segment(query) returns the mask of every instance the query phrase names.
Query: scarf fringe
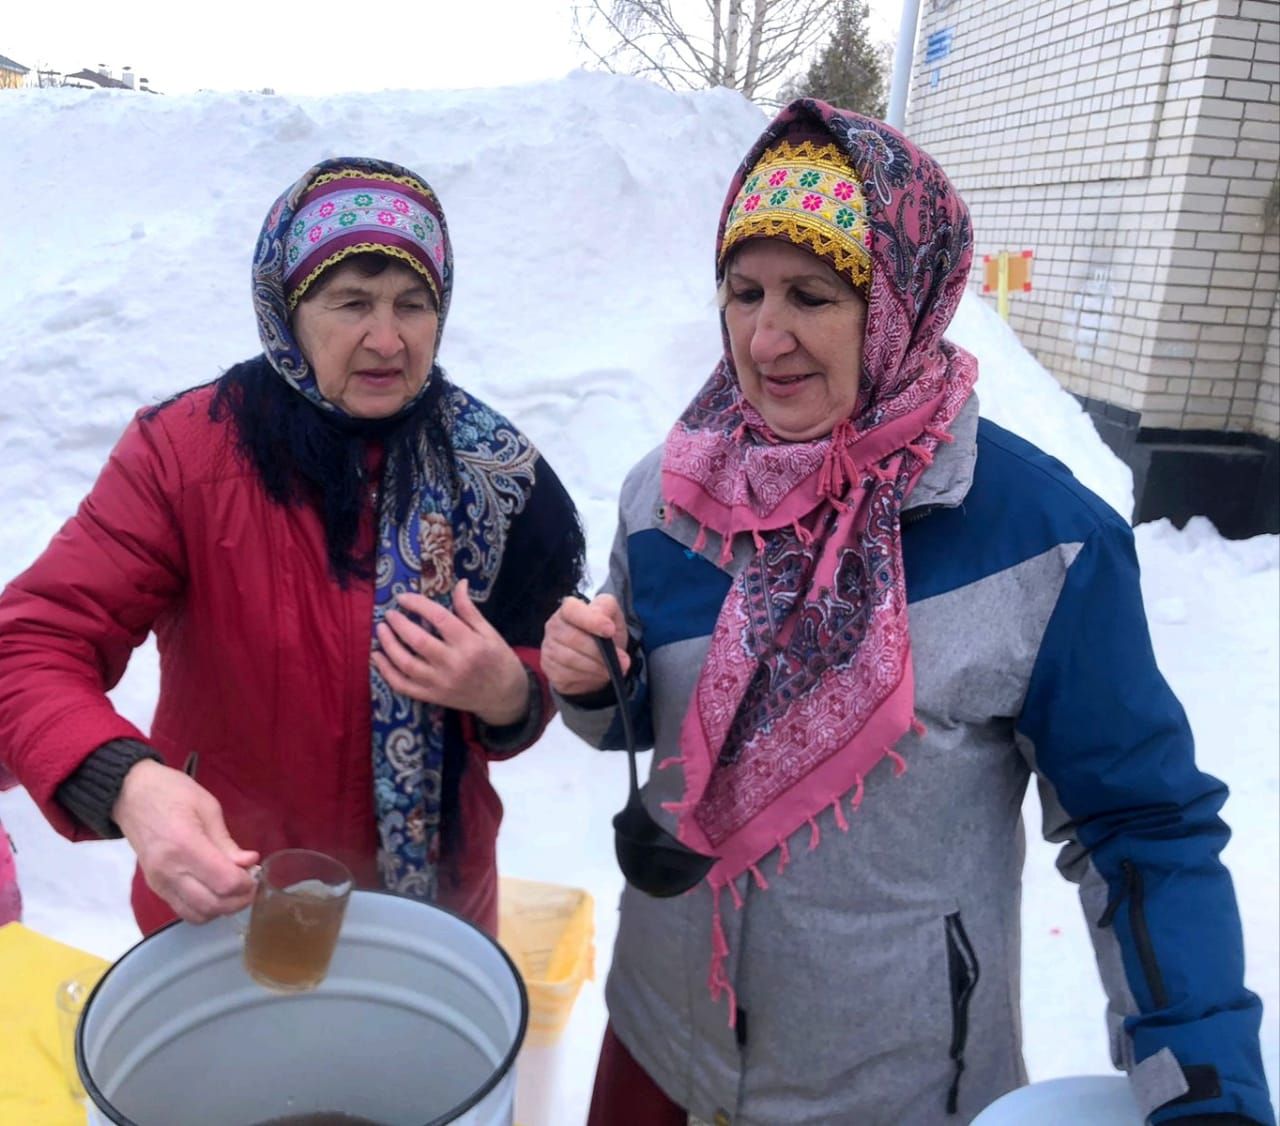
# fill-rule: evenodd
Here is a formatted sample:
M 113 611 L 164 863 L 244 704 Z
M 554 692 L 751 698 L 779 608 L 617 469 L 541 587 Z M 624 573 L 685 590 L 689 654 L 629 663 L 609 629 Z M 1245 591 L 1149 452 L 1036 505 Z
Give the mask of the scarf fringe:
M 754 864 L 750 866 L 749 870 L 757 886 L 761 890 L 768 890 L 769 886 L 768 882 L 758 866 Z
M 847 833 L 849 830 L 849 825 L 842 808 L 842 797 L 838 794 L 831 802 L 832 807 L 837 824 L 841 831 Z
M 857 436 L 851 421 L 845 418 L 832 430 L 828 447 L 819 470 L 818 483 L 818 495 L 833 499 L 843 494 L 857 477 L 857 466 L 847 449 Z
M 912 454 L 921 462 L 924 467 L 930 466 L 933 462 L 934 458 L 933 453 L 918 443 L 910 443 L 905 448 L 906 452 Z
M 707 541 L 707 529 L 705 524 L 699 523 L 699 530 L 691 548 L 695 553 L 699 553 L 706 547 Z
M 855 777 L 855 790 L 851 800 L 851 807 L 854 812 L 857 812 L 864 798 L 864 782 L 863 775 L 859 773 Z
M 722 534 L 722 540 L 721 549 L 719 555 L 719 562 L 723 565 L 728 565 L 732 560 L 732 543 L 734 536 L 734 530 L 731 528 Z
M 807 547 L 812 545 L 814 541 L 813 533 L 807 530 L 798 518 L 794 520 L 792 525 L 794 533 L 801 544 Z
M 729 890 L 734 904 L 735 910 L 741 910 L 744 905 L 744 900 L 735 883 L 731 880 L 726 884 Z
M 944 444 L 952 444 L 955 440 L 954 435 L 942 428 L 932 424 L 927 424 L 924 429 L 925 433 L 931 437 Z
M 905 773 L 907 769 L 907 764 L 904 758 L 895 750 L 891 748 L 887 748 L 885 754 L 892 761 L 894 777 L 898 777 Z
M 787 839 L 780 836 L 776 839 L 780 854 L 775 876 L 781 876 L 791 861 L 791 856 Z
M 657 763 L 655 769 L 661 771 L 670 767 L 683 764 L 683 756 L 677 754 L 668 756 Z
M 810 838 L 807 851 L 812 852 L 816 850 L 820 842 L 820 830 L 815 818 L 811 816 L 807 819 L 810 826 Z
M 711 936 L 711 960 L 708 978 L 708 987 L 712 1001 L 718 1001 L 722 992 L 727 993 L 728 1007 L 728 1024 L 731 1029 L 735 1026 L 737 1008 L 736 993 L 723 966 L 730 950 L 729 949 L 722 922 L 720 898 L 720 890 L 712 887 L 713 906 Z M 733 890 L 734 884 L 729 881 L 728 887 Z

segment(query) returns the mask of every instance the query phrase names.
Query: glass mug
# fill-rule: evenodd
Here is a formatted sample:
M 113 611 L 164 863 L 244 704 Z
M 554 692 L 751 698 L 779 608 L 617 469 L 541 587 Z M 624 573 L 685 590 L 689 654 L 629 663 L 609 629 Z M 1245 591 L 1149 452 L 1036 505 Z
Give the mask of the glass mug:
M 325 978 L 335 948 L 354 881 L 351 872 L 341 862 L 325 854 L 308 849 L 285 849 L 268 856 L 257 873 L 257 889 L 244 930 L 243 962 L 252 979 L 271 990 L 284 993 L 302 992 L 315 987 Z
M 97 965 L 79 971 L 57 985 L 55 995 L 59 1033 L 60 1052 L 64 1075 L 70 1095 L 78 1100 L 85 1100 L 86 1094 L 80 1081 L 75 1054 L 75 1038 L 79 1019 L 91 993 L 106 969 L 106 965 Z

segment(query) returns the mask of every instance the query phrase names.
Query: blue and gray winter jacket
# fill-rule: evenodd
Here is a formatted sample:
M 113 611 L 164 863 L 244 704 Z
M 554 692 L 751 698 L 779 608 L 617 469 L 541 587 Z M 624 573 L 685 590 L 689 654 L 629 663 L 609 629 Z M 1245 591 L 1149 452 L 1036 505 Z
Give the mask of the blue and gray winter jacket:
M 741 908 L 723 912 L 738 1013 L 733 1028 L 707 989 L 712 911 L 708 887 L 663 901 L 626 889 L 607 992 L 610 1020 L 623 1043 L 669 1096 L 699 1119 L 745 1126 L 926 1126 L 967 1122 L 996 1097 L 1027 1081 L 1021 1054 L 1019 979 L 1022 798 L 1032 772 L 1039 781 L 1047 839 L 1062 843 L 1058 868 L 1078 885 L 1105 984 L 1113 1055 L 1153 1124 L 1215 1113 L 1273 1123 L 1259 1049 L 1260 1002 L 1244 988 L 1241 926 L 1230 878 L 1217 857 L 1229 834 L 1219 815 L 1226 787 L 1197 769 L 1185 714 L 1155 665 L 1141 599 L 1132 534 L 1126 523 L 1043 452 L 978 416 L 972 401 L 954 425 L 955 445 L 943 448 L 909 499 L 902 523 L 920 735 L 908 734 L 897 746 L 909 769 L 897 778 L 886 760 L 866 779 L 865 799 L 844 832 L 830 809 L 819 818 L 820 842 L 811 852 L 808 826 L 788 840 L 790 862 L 781 876 L 769 856 L 760 865 L 769 887 L 740 878 Z M 626 479 L 608 586 L 620 599 L 642 658 L 630 692 L 633 718 L 658 763 L 676 754 L 679 729 L 731 576 L 754 549 L 745 535 L 724 568 L 716 535 L 695 553 L 696 526 L 684 516 L 667 525 L 659 489 L 660 452 L 654 451 Z M 615 709 L 562 702 L 566 724 L 596 746 L 621 746 Z M 662 804 L 682 797 L 679 763 L 651 772 L 645 795 L 649 811 L 673 829 Z

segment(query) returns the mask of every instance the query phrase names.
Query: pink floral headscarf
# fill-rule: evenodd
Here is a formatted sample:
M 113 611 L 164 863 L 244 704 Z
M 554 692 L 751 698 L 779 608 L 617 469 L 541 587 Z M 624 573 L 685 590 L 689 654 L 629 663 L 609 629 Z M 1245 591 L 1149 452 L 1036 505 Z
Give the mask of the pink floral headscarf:
M 792 444 L 778 439 L 741 394 L 726 338 L 725 356 L 667 437 L 661 482 L 667 503 L 721 537 L 723 562 L 737 533 L 752 533 L 757 550 L 729 588 L 680 734 L 685 796 L 674 806 L 681 841 L 718 859 L 708 876 L 716 902 L 711 992 L 727 988 L 718 893 L 746 870 L 767 887 L 757 863 L 778 848 L 780 873 L 789 859 L 786 838 L 808 822 L 817 845 L 817 814 L 831 806 L 842 828 L 863 799 L 864 779 L 887 757 L 899 773 L 906 765 L 894 746 L 916 722 L 900 523 L 902 506 L 972 391 L 978 371 L 975 358 L 942 338 L 963 292 L 973 251 L 968 211 L 937 164 L 888 125 L 805 98 L 784 108 L 749 152 L 730 185 L 716 243 L 721 245 L 730 208 L 742 184 L 765 152 L 781 140 L 834 142 L 847 157 L 865 195 L 872 264 L 859 396 L 853 413 L 824 438 Z

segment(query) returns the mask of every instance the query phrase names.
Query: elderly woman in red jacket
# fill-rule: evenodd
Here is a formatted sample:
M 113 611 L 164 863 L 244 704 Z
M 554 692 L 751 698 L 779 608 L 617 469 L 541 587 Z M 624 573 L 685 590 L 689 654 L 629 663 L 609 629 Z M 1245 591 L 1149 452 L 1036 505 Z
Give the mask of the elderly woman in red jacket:
M 73 838 L 125 835 L 139 856 L 133 908 L 144 933 L 177 915 L 195 923 L 243 908 L 253 895 L 251 869 L 261 856 L 288 845 L 318 848 L 344 860 L 362 883 L 450 906 L 490 930 L 496 929 L 495 840 L 502 807 L 487 778 L 489 760 L 519 752 L 538 737 L 552 713 L 537 655 L 543 620 L 580 579 L 584 541 L 574 507 L 549 465 L 511 422 L 449 381 L 436 359 L 453 283 L 452 251 L 441 203 L 423 178 L 397 165 L 369 159 L 336 159 L 317 164 L 274 202 L 260 235 L 253 264 L 253 296 L 263 351 L 215 380 L 139 413 L 116 446 L 92 491 L 40 558 L 0 594 L 0 752 L 56 828 Z M 154 630 L 161 658 L 160 692 L 149 735 L 116 714 L 107 697 L 134 649 Z

